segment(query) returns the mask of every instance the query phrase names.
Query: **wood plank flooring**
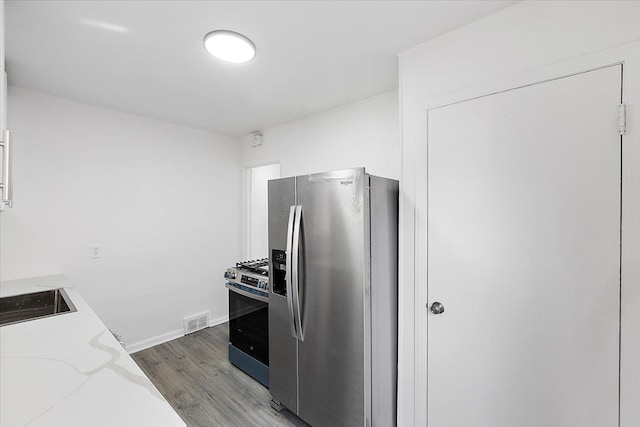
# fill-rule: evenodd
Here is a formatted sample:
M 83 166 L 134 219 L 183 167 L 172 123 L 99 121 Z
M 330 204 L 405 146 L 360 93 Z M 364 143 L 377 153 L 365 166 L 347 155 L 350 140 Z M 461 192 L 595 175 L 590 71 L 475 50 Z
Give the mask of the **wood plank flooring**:
M 287 410 L 279 413 L 272 409 L 269 403 L 271 398 L 268 389 L 228 362 L 228 323 L 224 323 L 136 353 L 131 355 L 136 362 L 186 423 L 190 427 L 231 426 L 235 427 L 270 426 L 309 426 Z

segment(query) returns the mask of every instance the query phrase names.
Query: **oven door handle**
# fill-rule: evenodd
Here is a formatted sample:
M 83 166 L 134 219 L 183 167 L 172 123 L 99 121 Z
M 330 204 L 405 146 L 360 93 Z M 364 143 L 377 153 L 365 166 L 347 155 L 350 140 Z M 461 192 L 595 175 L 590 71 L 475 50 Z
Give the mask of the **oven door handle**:
M 285 263 L 285 276 L 286 296 L 289 313 L 289 320 L 291 331 L 292 338 L 298 338 L 297 333 L 295 328 L 294 317 L 293 297 L 292 290 L 292 255 L 293 233 L 296 206 L 291 206 L 289 214 L 287 230 L 286 256 Z
M 299 272 L 300 250 L 301 220 L 302 222 L 302 206 L 298 205 L 295 210 L 295 216 L 293 234 L 293 238 L 292 271 L 293 305 L 294 303 L 294 316 L 296 320 L 296 328 L 298 332 L 298 338 L 300 341 L 304 341 L 304 331 L 302 326 L 300 296 L 300 276 Z

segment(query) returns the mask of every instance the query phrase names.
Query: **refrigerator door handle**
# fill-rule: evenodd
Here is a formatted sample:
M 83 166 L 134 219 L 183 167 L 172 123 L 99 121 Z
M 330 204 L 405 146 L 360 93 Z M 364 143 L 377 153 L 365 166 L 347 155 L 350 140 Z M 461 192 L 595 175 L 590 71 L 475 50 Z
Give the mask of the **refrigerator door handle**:
M 300 246 L 301 221 L 302 217 L 302 206 L 299 205 L 295 207 L 295 215 L 293 235 L 292 271 L 292 275 L 293 279 L 292 283 L 293 293 L 294 313 L 294 317 L 296 320 L 296 328 L 298 332 L 298 338 L 300 341 L 304 341 L 304 331 L 302 326 L 300 300 L 300 281 L 299 268 Z
M 294 319 L 293 297 L 292 290 L 292 267 L 293 263 L 292 250 L 293 232 L 295 212 L 296 206 L 291 206 L 290 209 L 287 230 L 286 258 L 285 263 L 285 282 L 289 315 L 289 320 L 292 337 L 297 338 L 297 333 L 295 328 Z

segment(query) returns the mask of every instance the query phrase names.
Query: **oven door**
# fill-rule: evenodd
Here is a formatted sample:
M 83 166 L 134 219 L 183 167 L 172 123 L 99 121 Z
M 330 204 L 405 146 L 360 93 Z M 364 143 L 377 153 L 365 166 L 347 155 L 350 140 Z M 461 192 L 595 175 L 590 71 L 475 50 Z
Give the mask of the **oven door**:
M 269 365 L 268 334 L 268 303 L 250 298 L 230 290 L 229 295 L 229 327 L 230 341 L 233 346 L 268 366 Z

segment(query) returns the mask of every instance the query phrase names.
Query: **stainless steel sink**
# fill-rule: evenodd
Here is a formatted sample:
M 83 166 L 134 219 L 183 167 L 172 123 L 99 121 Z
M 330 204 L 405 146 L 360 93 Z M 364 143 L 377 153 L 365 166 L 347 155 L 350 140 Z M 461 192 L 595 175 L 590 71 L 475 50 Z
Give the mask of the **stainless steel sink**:
M 38 292 L 5 297 L 0 298 L 0 326 L 23 322 L 40 318 L 48 317 L 77 311 L 63 288 L 56 289 Z

